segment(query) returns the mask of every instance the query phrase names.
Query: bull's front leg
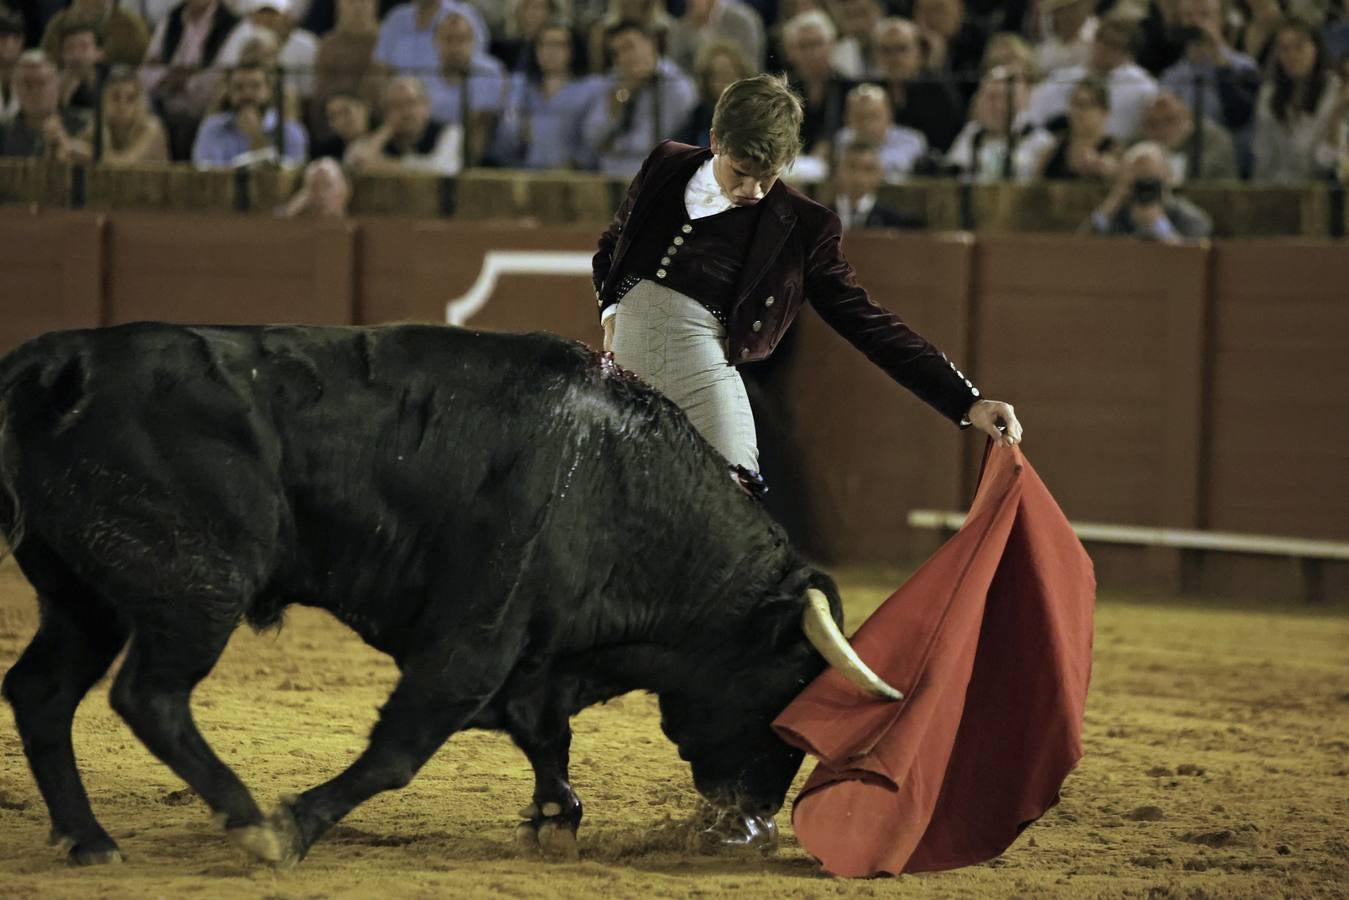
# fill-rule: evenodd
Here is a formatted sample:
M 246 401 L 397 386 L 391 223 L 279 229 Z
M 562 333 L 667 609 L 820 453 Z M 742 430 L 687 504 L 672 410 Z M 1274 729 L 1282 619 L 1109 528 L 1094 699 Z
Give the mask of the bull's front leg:
M 568 772 L 571 732 L 565 716 L 549 714 L 542 717 L 546 722 L 512 726 L 510 732 L 513 739 L 526 755 L 534 771 L 535 785 L 532 803 L 520 811 L 524 821 L 517 827 L 517 841 L 528 852 L 539 852 L 546 858 L 566 861 L 578 859 L 576 835 L 583 813 L 582 804 L 570 785 Z
M 439 661 L 404 669 L 403 676 L 381 712 L 365 750 L 351 766 L 334 778 L 295 797 L 285 798 L 268 821 L 284 849 L 280 859 L 267 859 L 284 867 L 304 858 L 315 841 L 356 806 L 378 793 L 405 787 L 448 737 L 465 727 L 488 702 L 503 680 L 509 657 L 483 653 L 491 662 L 475 669 L 467 653 L 457 657 L 465 676 L 453 685 L 445 684 L 444 667 Z

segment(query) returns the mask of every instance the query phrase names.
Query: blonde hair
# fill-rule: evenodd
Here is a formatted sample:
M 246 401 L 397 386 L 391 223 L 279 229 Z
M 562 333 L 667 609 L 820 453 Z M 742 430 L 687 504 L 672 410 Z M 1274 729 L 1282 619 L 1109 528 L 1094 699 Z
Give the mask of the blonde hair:
M 800 129 L 804 114 L 802 100 L 789 88 L 786 76 L 761 74 L 734 82 L 723 91 L 714 109 L 711 130 L 718 144 L 718 151 L 750 167 L 751 174 L 766 176 L 786 168 L 796 157 L 800 149 Z

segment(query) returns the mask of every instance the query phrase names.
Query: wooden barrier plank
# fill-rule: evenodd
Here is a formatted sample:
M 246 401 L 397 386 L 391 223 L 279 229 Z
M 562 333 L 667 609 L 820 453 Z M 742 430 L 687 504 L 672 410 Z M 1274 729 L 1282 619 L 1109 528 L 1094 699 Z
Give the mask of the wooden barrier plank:
M 318 223 L 301 220 L 258 219 L 234 216 L 166 216 L 119 214 L 109 224 L 108 321 L 160 320 L 199 323 L 282 323 L 349 324 L 353 317 L 354 224 L 348 222 Z
M 989 237 L 981 238 L 976 253 L 976 364 L 985 392 L 1015 403 L 1027 430 L 1026 452 L 1070 517 L 1134 525 L 1197 526 L 1200 500 L 1198 470 L 1203 420 L 1200 374 L 1204 331 L 1203 299 L 1207 260 L 1205 249 L 1087 238 Z
M 91 327 L 101 324 L 103 315 L 101 286 L 104 262 L 104 217 L 96 214 L 53 211 L 37 213 L 14 209 L 0 210 L 0 353 L 6 352 L 28 339 L 49 330 Z
M 806 309 L 788 339 L 785 386 L 790 398 L 791 432 L 804 489 L 805 543 L 813 553 L 829 561 L 902 561 L 928 543 L 911 531 L 904 516 L 910 507 L 959 505 L 967 499 L 962 488 L 962 457 L 972 439 L 893 381 Z M 973 242 L 965 235 L 878 234 L 848 233 L 844 248 L 861 281 L 876 301 L 898 313 L 907 323 L 945 350 L 963 370 L 969 334 L 968 311 Z M 798 486 L 787 484 L 769 488 L 790 491 Z
M 1209 480 L 1205 525 L 1222 530 L 1250 531 L 1343 540 L 1349 535 L 1349 419 L 1343 414 L 1345 397 L 1349 397 L 1349 369 L 1343 338 L 1349 329 L 1349 252 L 1343 244 L 1239 241 L 1217 246 L 1212 286 L 1214 315 L 1212 362 L 1211 443 L 1204 466 Z

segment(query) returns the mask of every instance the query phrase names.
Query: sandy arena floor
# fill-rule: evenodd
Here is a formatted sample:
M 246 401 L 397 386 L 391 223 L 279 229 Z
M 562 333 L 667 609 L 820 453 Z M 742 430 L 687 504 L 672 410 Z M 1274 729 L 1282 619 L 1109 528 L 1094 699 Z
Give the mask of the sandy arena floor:
M 828 878 L 796 844 L 784 812 L 784 848 L 769 860 L 689 856 L 680 850 L 677 824 L 695 807 L 687 770 L 660 732 L 654 701 L 632 694 L 576 718 L 572 775 L 587 808 L 579 864 L 551 865 L 516 857 L 512 840 L 516 812 L 529 798 L 532 782 L 525 761 L 504 736 L 467 732 L 452 739 L 408 788 L 364 804 L 319 843 L 299 867 L 281 874 L 245 861 L 211 822 L 204 807 L 138 743 L 106 704 L 106 680 L 91 693 L 76 719 L 75 743 L 96 811 L 128 858 L 121 866 L 74 870 L 46 842 L 48 822 L 7 709 L 0 717 L 0 897 L 436 897 L 482 895 L 517 897 L 782 897 L 895 896 L 1316 897 L 1349 895 L 1349 620 L 1344 609 L 1242 607 L 1106 597 L 1098 607 L 1095 673 L 1086 726 L 1087 756 L 1065 786 L 1063 801 L 998 861 L 954 872 L 896 879 L 845 881 Z M 328 778 L 354 758 L 395 675 L 392 665 L 325 614 L 295 608 L 279 635 L 239 631 L 220 664 L 195 695 L 197 720 L 222 757 L 234 765 L 264 806 Z M 37 626 L 32 592 L 9 561 L 0 568 L 0 672 L 12 665 Z M 858 623 L 903 577 L 897 573 L 840 573 L 852 623 Z

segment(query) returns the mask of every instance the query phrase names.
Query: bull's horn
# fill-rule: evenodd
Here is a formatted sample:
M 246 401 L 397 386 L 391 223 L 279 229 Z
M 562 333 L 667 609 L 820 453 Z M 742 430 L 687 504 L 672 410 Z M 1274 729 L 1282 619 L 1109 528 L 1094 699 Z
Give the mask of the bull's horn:
M 903 700 L 903 694 L 882 680 L 858 656 L 838 627 L 831 614 L 828 599 L 824 593 L 816 588 L 808 588 L 807 593 L 807 604 L 803 617 L 803 628 L 806 638 L 831 666 L 837 670 L 852 684 L 869 693 L 892 700 Z

